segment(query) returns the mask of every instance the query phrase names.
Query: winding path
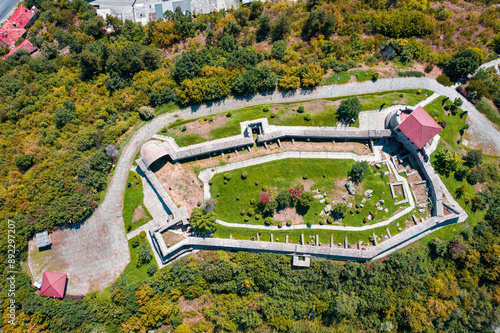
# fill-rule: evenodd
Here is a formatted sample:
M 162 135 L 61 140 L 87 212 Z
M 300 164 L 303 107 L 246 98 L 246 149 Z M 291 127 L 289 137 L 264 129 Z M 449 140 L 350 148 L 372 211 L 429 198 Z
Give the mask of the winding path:
M 84 294 L 96 290 L 101 290 L 117 279 L 130 260 L 130 255 L 122 217 L 124 192 L 128 174 L 135 156 L 142 145 L 165 126 L 178 119 L 190 119 L 248 106 L 270 103 L 290 102 L 395 90 L 425 88 L 453 99 L 460 96 L 453 87 L 444 87 L 431 78 L 395 78 L 340 85 L 324 86 L 309 90 L 300 90 L 285 92 L 278 91 L 250 96 L 227 98 L 221 101 L 194 106 L 158 117 L 139 129 L 124 148 L 115 168 L 113 176 L 102 204 L 89 219 L 77 226 L 58 231 L 60 239 L 69 239 L 73 241 L 59 245 L 58 252 L 79 257 L 77 268 L 72 258 L 62 263 L 49 258 L 45 269 L 55 269 L 71 272 L 68 288 L 68 294 Z M 465 100 L 462 108 L 468 112 L 472 130 L 483 134 L 477 141 L 471 140 L 468 145 L 483 147 L 487 153 L 500 155 L 500 133 L 494 125 Z M 80 241 L 81 239 L 94 241 Z

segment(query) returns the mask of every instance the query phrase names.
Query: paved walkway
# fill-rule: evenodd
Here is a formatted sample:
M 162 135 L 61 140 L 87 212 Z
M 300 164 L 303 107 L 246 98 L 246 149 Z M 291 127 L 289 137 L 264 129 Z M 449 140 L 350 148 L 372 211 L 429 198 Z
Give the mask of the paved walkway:
M 101 290 L 115 280 L 130 260 L 130 256 L 122 218 L 124 192 L 129 171 L 135 156 L 143 144 L 164 127 L 177 119 L 191 119 L 248 106 L 261 104 L 297 101 L 330 97 L 337 97 L 392 90 L 413 89 L 421 88 L 431 90 L 453 99 L 461 96 L 451 87 L 444 87 L 431 78 L 392 78 L 356 83 L 318 87 L 314 89 L 256 94 L 252 96 L 232 97 L 216 102 L 192 106 L 188 108 L 159 116 L 139 129 L 122 150 L 120 158 L 117 163 L 103 202 L 90 218 L 85 221 L 77 230 L 62 230 L 65 239 L 74 233 L 77 240 L 87 237 L 96 239 L 93 234 L 99 235 L 98 242 L 94 241 L 93 246 L 101 246 L 99 251 L 88 252 L 88 244 L 80 241 L 68 242 L 67 249 L 60 250 L 80 256 L 84 256 L 84 263 L 74 268 L 69 261 L 66 266 L 72 270 L 72 278 L 85 282 L 77 286 L 70 284 L 69 288 L 74 288 L 72 292 L 84 294 L 94 290 Z M 469 112 L 470 130 L 483 134 L 472 139 L 469 144 L 472 148 L 479 145 L 486 147 L 484 151 L 489 154 L 500 155 L 500 133 L 492 123 L 483 115 L 476 110 L 468 101 L 464 101 L 462 108 Z M 102 267 L 97 273 L 95 267 Z

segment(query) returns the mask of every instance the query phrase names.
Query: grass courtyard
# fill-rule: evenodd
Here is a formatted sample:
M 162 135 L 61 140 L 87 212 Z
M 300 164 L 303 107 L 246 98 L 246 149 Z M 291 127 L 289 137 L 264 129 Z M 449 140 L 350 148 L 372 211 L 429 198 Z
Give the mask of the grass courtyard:
M 127 186 L 125 190 L 123 209 L 123 215 L 126 231 L 129 232 L 143 225 L 153 218 L 143 203 L 144 196 L 143 191 L 142 181 L 138 174 L 134 172 L 129 172 L 129 175 L 127 179 Z
M 185 146 L 240 134 L 240 122 L 267 117 L 270 125 L 293 126 L 336 126 L 337 120 L 336 111 L 341 100 L 350 96 L 330 98 L 317 100 L 275 104 L 269 104 L 270 110 L 264 111 L 263 105 L 251 106 L 209 117 L 205 117 L 194 120 L 185 121 L 180 119 L 161 130 L 159 133 L 173 137 L 179 146 Z M 387 107 L 397 104 L 414 105 L 423 100 L 428 96 L 432 95 L 432 91 L 424 90 L 419 94 L 417 88 L 407 90 L 383 92 L 357 95 L 361 102 L 363 111 L 378 109 L 382 107 Z M 304 105 L 305 109 L 304 113 L 298 113 L 299 105 Z M 310 120 L 305 120 L 304 116 L 308 113 L 312 115 Z M 359 126 L 358 120 L 353 126 Z
M 377 214 L 376 218 L 366 223 L 370 224 L 378 223 L 393 215 L 401 207 L 406 207 L 406 205 L 395 206 L 393 202 L 403 200 L 402 196 L 393 199 L 391 194 L 388 176 L 380 176 L 387 169 L 384 165 L 380 170 L 371 165 L 367 176 L 357 188 L 356 195 L 349 195 L 344 185 L 347 180 L 347 174 L 355 161 L 349 160 L 298 159 L 285 159 L 240 169 L 227 173 L 232 177 L 226 184 L 225 179 L 226 174 L 218 173 L 212 178 L 213 183 L 210 190 L 212 198 L 216 200 L 215 212 L 218 218 L 226 222 L 264 225 L 264 214 L 258 204 L 260 192 L 265 189 L 270 190 L 277 194 L 279 190 L 286 190 L 299 184 L 303 185 L 305 190 L 311 191 L 318 189 L 330 200 L 332 206 L 339 202 L 343 202 L 342 196 L 346 196 L 347 202 L 353 203 L 352 209 L 348 210 L 347 215 L 338 224 L 352 226 L 360 226 L 364 225 L 363 219 L 372 212 Z M 314 199 L 309 209 L 297 208 L 296 212 L 303 224 L 318 224 L 325 221 L 326 217 L 318 214 L 326 208 L 327 203 L 320 203 L 320 199 Z M 385 202 L 384 206 L 388 211 L 378 211 L 375 206 L 382 198 Z M 363 193 L 369 189 L 373 190 L 372 198 L 366 198 Z M 355 204 L 361 204 L 365 197 L 366 201 L 363 208 L 359 208 L 357 214 Z M 247 172 L 248 177 L 244 180 L 241 176 L 243 172 Z M 245 222 L 245 216 L 249 217 L 249 221 Z M 249 210 L 253 210 L 254 214 L 249 214 Z M 260 219 L 256 219 L 257 215 L 261 215 Z

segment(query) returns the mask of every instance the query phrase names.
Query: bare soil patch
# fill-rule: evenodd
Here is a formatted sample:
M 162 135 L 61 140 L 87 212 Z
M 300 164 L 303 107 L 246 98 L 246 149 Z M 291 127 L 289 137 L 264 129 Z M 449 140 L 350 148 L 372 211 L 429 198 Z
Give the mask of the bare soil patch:
M 291 221 L 292 225 L 298 224 L 302 224 L 304 221 L 303 217 L 297 213 L 295 208 L 287 207 L 281 213 L 273 215 L 273 219 L 276 221 L 283 222 L 284 224 L 288 221 Z
M 160 170 L 156 172 L 156 175 L 159 180 L 178 207 L 185 206 L 190 214 L 192 209 L 196 207 L 198 201 L 203 201 L 203 194 L 202 183 L 192 169 L 183 167 L 183 164 L 175 164 L 168 161 Z
M 132 223 L 136 222 L 142 219 L 147 219 L 148 217 L 146 213 L 145 212 L 144 208 L 140 203 L 140 206 L 139 204 L 135 210 L 134 210 L 132 219 Z
M 162 236 L 168 248 L 183 240 L 188 236 L 184 234 L 180 234 L 169 231 L 162 233 Z

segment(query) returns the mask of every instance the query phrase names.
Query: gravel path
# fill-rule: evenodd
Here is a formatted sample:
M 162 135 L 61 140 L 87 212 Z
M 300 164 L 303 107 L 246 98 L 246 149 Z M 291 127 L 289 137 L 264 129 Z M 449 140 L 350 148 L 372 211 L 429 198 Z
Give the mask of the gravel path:
M 129 171 L 136 153 L 144 143 L 165 126 L 179 118 L 186 119 L 195 118 L 247 106 L 269 103 L 287 102 L 353 95 L 391 90 L 425 88 L 454 99 L 460 95 L 451 87 L 444 87 L 431 78 L 394 78 L 392 79 L 381 79 L 375 82 L 352 83 L 343 85 L 324 86 L 309 90 L 299 90 L 291 92 L 279 92 L 258 94 L 253 96 L 233 97 L 216 102 L 194 106 L 158 117 L 138 130 L 123 150 L 103 202 L 90 218 L 83 223 L 55 232 L 63 239 L 72 240 L 62 243 L 56 251 L 65 257 L 64 265 L 59 262 L 60 257 L 48 255 L 45 269 L 49 270 L 52 267 L 60 267 L 60 271 L 70 272 L 68 292 L 75 294 L 84 294 L 91 291 L 103 289 L 117 278 L 130 260 L 130 256 L 122 218 L 124 192 Z M 474 136 L 469 145 L 482 147 L 486 153 L 500 155 L 500 133 L 494 125 L 465 100 L 462 109 L 469 111 L 470 131 L 480 133 L 482 136 Z

